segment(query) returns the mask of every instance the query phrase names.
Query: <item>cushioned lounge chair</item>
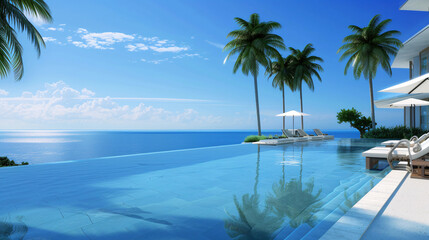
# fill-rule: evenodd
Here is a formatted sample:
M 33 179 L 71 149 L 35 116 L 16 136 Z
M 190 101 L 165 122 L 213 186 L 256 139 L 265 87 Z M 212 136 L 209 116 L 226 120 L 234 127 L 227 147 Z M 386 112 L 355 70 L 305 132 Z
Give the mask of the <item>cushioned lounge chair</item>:
M 366 168 L 369 169 L 373 168 L 378 162 L 380 160 L 387 160 L 387 161 L 392 169 L 398 168 L 393 165 L 393 162 L 403 161 L 407 162 L 408 170 L 410 170 L 412 160 L 425 160 L 429 153 L 429 141 L 425 141 L 420 145 L 419 143 L 415 143 L 414 147 L 411 147 L 410 141 L 406 139 L 398 141 L 392 148 L 380 147 L 375 147 L 362 153 L 363 156 L 366 157 Z M 400 148 L 399 145 L 404 145 L 407 147 Z
M 301 129 L 297 129 L 297 132 L 300 137 L 304 137 L 314 140 L 323 140 L 323 136 L 311 136 Z
M 420 144 L 425 141 L 429 138 L 429 133 L 426 133 L 419 137 L 415 136 L 414 136 L 409 140 L 411 148 L 412 147 L 414 147 L 415 143 L 419 143 Z M 386 147 L 392 147 L 400 141 L 402 140 L 390 140 L 388 141 L 383 142 L 380 144 Z M 401 148 L 407 147 L 408 146 L 404 143 L 401 144 L 397 146 Z
M 333 135 L 329 135 L 324 133 L 319 129 L 313 129 L 313 130 L 316 134 L 317 136 L 321 136 L 325 139 L 334 139 L 334 136 Z
M 305 138 L 294 135 L 293 132 L 287 129 L 285 130 L 282 129 L 283 134 L 290 139 L 293 139 L 295 141 L 306 141 L 310 139 L 306 138 Z

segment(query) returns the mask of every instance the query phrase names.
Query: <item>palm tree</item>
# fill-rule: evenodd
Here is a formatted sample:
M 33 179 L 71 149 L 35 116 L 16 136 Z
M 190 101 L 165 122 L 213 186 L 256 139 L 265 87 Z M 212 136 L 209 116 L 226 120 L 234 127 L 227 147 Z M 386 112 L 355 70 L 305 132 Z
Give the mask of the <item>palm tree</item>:
M 41 46 L 46 46 L 41 35 L 24 14 L 25 13 L 38 17 L 48 22 L 52 21 L 52 19 L 48 5 L 42 0 L 0 0 L 0 9 L 1 13 L 0 18 L 0 75 L 2 78 L 6 77 L 11 69 L 13 69 L 16 81 L 22 79 L 24 70 L 22 55 L 23 51 L 22 47 L 18 39 L 16 30 L 23 32 L 26 32 L 30 40 L 34 45 L 40 57 Z
M 317 77 L 320 82 L 321 78 L 319 72 L 323 72 L 323 68 L 316 62 L 323 62 L 323 59 L 317 56 L 311 55 L 315 50 L 312 44 L 307 44 L 302 51 L 291 47 L 289 48 L 292 53 L 291 56 L 290 68 L 292 69 L 297 90 L 298 88 L 300 92 L 301 113 L 303 111 L 302 88 L 303 82 L 306 83 L 310 90 L 314 91 L 313 75 Z M 304 129 L 303 115 L 301 117 L 301 128 Z
M 285 111 L 285 87 L 287 86 L 291 91 L 295 91 L 296 87 L 290 67 L 291 56 L 288 56 L 288 57 L 280 59 L 279 61 L 272 62 L 268 65 L 266 73 L 270 77 L 274 76 L 272 83 L 273 87 L 278 88 L 282 91 L 283 114 Z M 285 116 L 283 116 L 283 131 L 285 128 Z
M 353 66 L 353 74 L 356 79 L 360 78 L 361 74 L 363 73 L 365 79 L 369 79 L 371 110 L 372 128 L 376 128 L 374 107 L 373 86 L 372 80 L 376 75 L 377 69 L 380 65 L 391 77 L 390 57 L 395 56 L 402 45 L 401 41 L 393 36 L 401 33 L 399 31 L 393 30 L 383 32 L 384 30 L 391 21 L 391 19 L 382 20 L 381 22 L 380 15 L 377 15 L 372 18 L 367 26 L 362 28 L 355 25 L 350 25 L 348 28 L 354 33 L 345 37 L 343 40 L 344 45 L 339 48 L 338 52 L 344 51 L 340 59 L 341 60 L 348 58 L 344 73 L 346 75 L 349 67 Z
M 235 18 L 236 23 L 239 25 L 240 29 L 231 32 L 226 36 L 234 38 L 224 47 L 224 51 L 231 50 L 225 59 L 224 64 L 232 55 L 239 54 L 233 68 L 233 73 L 236 73 L 240 66 L 242 71 L 245 75 L 251 74 L 254 79 L 255 96 L 258 127 L 258 135 L 261 135 L 261 130 L 258 93 L 257 78 L 259 71 L 259 65 L 266 67 L 270 61 L 269 58 L 273 58 L 280 59 L 281 57 L 277 49 L 285 49 L 285 46 L 281 37 L 272 33 L 273 30 L 282 27 L 279 23 L 271 21 L 265 22 L 261 22 L 258 14 L 255 13 L 250 16 L 250 20 L 249 22 L 240 18 Z

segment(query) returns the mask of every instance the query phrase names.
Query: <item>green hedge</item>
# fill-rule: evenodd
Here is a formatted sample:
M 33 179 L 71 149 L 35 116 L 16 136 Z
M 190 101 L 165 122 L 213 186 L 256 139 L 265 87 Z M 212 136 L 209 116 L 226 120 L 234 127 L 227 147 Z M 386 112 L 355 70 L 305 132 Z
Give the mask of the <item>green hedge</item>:
M 245 138 L 244 142 L 256 142 L 260 140 L 271 139 L 278 139 L 287 138 L 286 136 L 282 135 L 273 135 L 275 136 L 270 135 L 267 137 L 263 135 L 261 136 L 254 135 L 250 135 Z
M 8 157 L 0 157 L 0 167 L 15 166 L 24 165 L 28 165 L 28 162 L 21 162 L 21 164 L 17 164 L 12 160 L 8 159 Z
M 253 135 L 249 135 L 251 136 L 247 136 L 244 141 L 245 142 L 257 142 L 257 141 L 266 139 L 266 137 L 262 135 L 263 136 Z
M 395 127 L 389 127 L 391 128 L 383 127 L 379 127 L 375 129 L 367 131 L 363 136 L 363 138 L 373 138 L 392 139 L 410 139 L 412 136 L 417 135 L 415 136 L 420 136 L 429 131 L 427 131 L 420 128 L 410 128 L 402 126 L 397 126 Z

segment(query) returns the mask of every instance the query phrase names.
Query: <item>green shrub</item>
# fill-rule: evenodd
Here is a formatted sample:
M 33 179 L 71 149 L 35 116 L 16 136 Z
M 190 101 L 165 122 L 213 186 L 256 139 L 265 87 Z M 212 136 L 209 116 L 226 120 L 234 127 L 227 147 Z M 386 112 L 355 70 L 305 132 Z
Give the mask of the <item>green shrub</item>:
M 0 167 L 15 166 L 23 165 L 27 165 L 30 163 L 26 162 L 21 162 L 21 164 L 17 164 L 12 160 L 11 160 L 7 157 L 0 157 Z
M 266 137 L 262 135 L 263 136 L 251 135 L 249 136 L 247 136 L 244 141 L 245 142 L 257 142 L 257 141 L 266 139 Z
M 372 123 L 372 122 L 370 117 L 366 117 L 360 112 L 353 108 L 350 109 L 341 109 L 337 114 L 337 119 L 339 124 L 344 123 L 349 123 L 351 127 L 356 128 L 360 133 L 360 134 L 361 139 L 367 130 L 371 129 Z
M 410 128 L 403 126 L 390 127 L 390 128 L 381 126 L 383 127 L 378 128 L 370 130 L 363 135 L 364 138 L 373 138 L 394 139 L 409 139 L 413 136 L 415 135 L 419 137 L 420 136 L 428 132 L 420 128 Z

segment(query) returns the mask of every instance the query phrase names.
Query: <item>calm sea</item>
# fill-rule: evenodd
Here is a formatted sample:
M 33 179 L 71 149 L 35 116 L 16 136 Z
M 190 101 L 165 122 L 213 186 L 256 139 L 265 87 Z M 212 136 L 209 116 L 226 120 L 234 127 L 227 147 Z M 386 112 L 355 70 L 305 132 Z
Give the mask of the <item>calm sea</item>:
M 141 153 L 203 147 L 224 145 L 241 143 L 247 135 L 255 134 L 255 132 L 236 131 L 220 132 L 185 132 L 181 131 L 171 132 L 118 131 L 0 131 L 0 156 L 7 156 L 16 162 L 27 161 L 32 164 L 73 160 Z M 333 135 L 337 138 L 359 138 L 359 133 L 356 131 L 324 131 L 327 133 Z M 278 132 L 264 132 L 265 135 L 273 134 L 278 134 Z

